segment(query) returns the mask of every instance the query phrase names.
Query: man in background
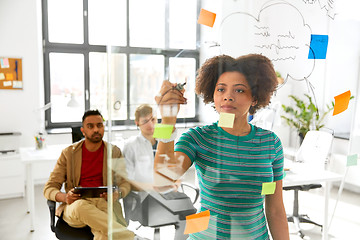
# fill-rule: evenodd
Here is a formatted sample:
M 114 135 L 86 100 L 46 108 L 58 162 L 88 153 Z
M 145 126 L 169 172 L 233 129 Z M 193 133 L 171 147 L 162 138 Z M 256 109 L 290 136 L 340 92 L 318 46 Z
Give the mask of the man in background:
M 157 123 L 157 118 L 153 115 L 153 111 L 152 107 L 147 104 L 143 104 L 136 108 L 135 115 L 135 124 L 140 130 L 139 134 L 130 138 L 125 142 L 123 152 L 124 156 L 126 160 L 126 166 L 129 179 L 144 183 L 153 183 L 154 158 L 157 145 L 157 140 L 153 136 L 155 124 Z
M 61 216 L 70 226 L 79 228 L 88 225 L 91 229 L 94 236 L 94 240 L 102 240 L 107 239 L 108 233 L 108 216 L 107 201 L 109 200 L 106 193 L 101 194 L 99 198 L 81 198 L 81 195 L 74 192 L 74 187 L 98 187 L 107 185 L 107 149 L 111 147 L 113 161 L 118 161 L 122 155 L 120 150 L 117 146 L 113 146 L 103 140 L 104 130 L 103 118 L 101 114 L 98 110 L 88 110 L 83 114 L 81 130 L 85 139 L 75 143 L 63 150 L 44 188 L 44 196 L 50 200 L 63 203 L 58 208 L 56 212 L 56 216 Z M 126 175 L 125 169 L 117 169 L 117 173 L 113 172 L 113 184 L 117 186 L 119 190 L 113 193 L 114 201 L 113 208 L 114 212 L 113 227 L 113 239 L 134 239 L 134 233 L 126 229 L 127 225 L 124 219 L 120 203 L 118 199 L 127 195 L 130 190 L 130 185 L 122 176 Z M 65 192 L 59 191 L 64 183 Z

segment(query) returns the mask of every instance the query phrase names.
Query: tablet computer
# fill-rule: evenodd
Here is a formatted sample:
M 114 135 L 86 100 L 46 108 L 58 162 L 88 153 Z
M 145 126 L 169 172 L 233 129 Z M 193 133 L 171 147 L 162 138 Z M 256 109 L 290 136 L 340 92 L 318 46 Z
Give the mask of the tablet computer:
M 99 198 L 101 193 L 106 193 L 108 189 L 107 186 L 102 186 L 98 187 L 75 187 L 74 189 L 74 193 L 82 195 L 81 196 L 81 198 Z M 114 191 L 118 188 L 115 186 L 113 186 L 112 189 Z

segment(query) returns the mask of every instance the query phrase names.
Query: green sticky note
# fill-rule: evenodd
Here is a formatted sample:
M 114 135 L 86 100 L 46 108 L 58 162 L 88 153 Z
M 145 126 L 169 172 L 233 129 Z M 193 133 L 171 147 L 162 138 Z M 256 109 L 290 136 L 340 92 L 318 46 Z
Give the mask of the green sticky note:
M 358 155 L 356 154 L 352 155 L 348 155 L 347 158 L 347 165 L 345 166 L 356 166 L 357 164 Z
M 154 130 L 153 137 L 156 138 L 166 139 L 170 139 L 171 135 L 173 131 L 173 125 L 165 124 L 156 124 Z
M 220 114 L 218 126 L 220 127 L 233 128 L 235 116 L 235 114 L 231 113 L 225 113 L 221 112 Z
M 262 186 L 262 190 L 261 195 L 263 195 L 274 194 L 276 186 L 276 182 L 265 182 L 267 183 L 263 183 Z

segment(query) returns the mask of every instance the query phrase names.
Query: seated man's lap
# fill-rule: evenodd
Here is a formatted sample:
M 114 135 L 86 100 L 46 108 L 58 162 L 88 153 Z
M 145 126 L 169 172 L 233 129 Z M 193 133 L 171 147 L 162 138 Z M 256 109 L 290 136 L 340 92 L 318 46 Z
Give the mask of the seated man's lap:
M 63 214 L 63 218 L 70 226 L 77 227 L 83 227 L 87 225 L 84 223 L 84 219 L 96 216 L 97 218 L 101 217 L 98 215 L 104 215 L 100 213 L 103 212 L 107 213 L 107 201 L 104 199 L 100 198 L 94 199 L 81 199 L 77 200 L 71 204 L 65 206 Z M 107 216 L 103 216 L 106 218 L 105 221 L 107 218 Z

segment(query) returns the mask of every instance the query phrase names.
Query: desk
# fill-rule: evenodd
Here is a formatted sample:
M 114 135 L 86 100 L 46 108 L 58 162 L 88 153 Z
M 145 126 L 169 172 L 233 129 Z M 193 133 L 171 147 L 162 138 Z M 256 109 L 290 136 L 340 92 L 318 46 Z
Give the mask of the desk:
M 49 145 L 43 149 L 37 150 L 31 147 L 27 148 L 19 148 L 22 163 L 26 165 L 26 188 L 27 208 L 30 215 L 30 231 L 32 232 L 36 229 L 34 228 L 35 214 L 34 190 L 34 183 L 32 174 L 33 170 L 32 171 L 33 166 L 31 166 L 35 163 L 45 162 L 49 162 L 53 161 L 55 165 L 55 162 L 59 157 L 61 153 L 62 149 L 70 145 Z
M 319 166 L 315 168 L 314 166 L 308 164 L 302 163 L 293 163 L 289 160 L 285 160 L 285 167 L 291 170 L 287 172 L 283 182 L 283 187 L 292 186 L 305 185 L 309 184 L 320 183 L 325 183 L 324 202 L 324 217 L 322 237 L 323 240 L 328 240 L 328 209 L 330 193 L 330 183 L 333 182 L 342 180 L 343 176 L 339 174 L 326 170 L 322 169 Z

